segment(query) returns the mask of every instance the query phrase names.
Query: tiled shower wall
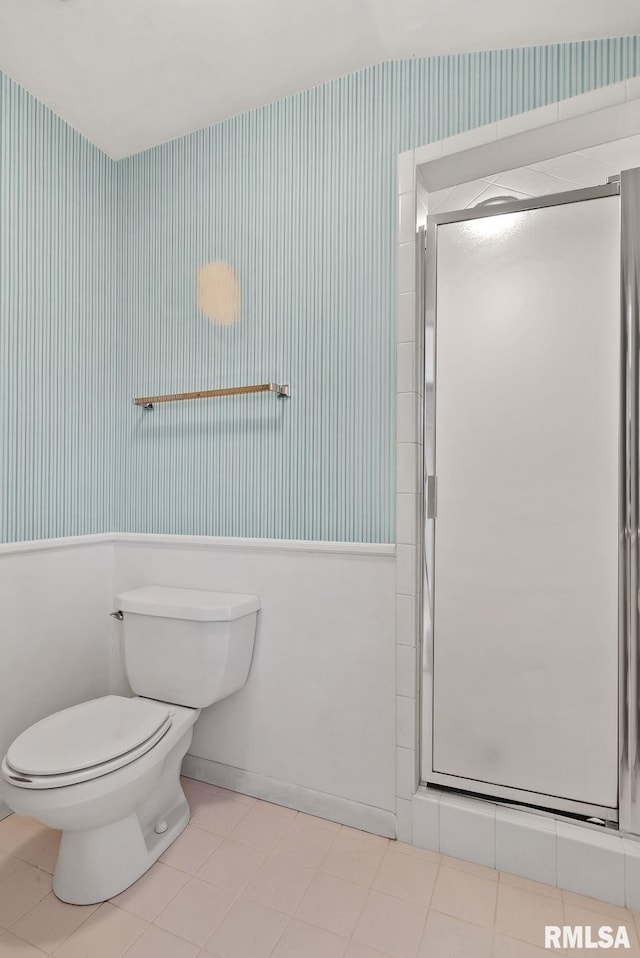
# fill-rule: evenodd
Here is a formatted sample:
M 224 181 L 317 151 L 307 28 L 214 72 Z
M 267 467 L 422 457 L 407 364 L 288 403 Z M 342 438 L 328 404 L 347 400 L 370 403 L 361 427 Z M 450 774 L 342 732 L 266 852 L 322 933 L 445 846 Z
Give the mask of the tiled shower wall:
M 640 73 L 640 37 L 380 64 L 114 164 L 8 80 L 2 81 L 0 164 L 0 360 L 6 397 L 2 407 L 3 476 L 0 488 L 1 538 L 15 540 L 106 530 L 379 542 L 394 541 L 396 156 L 397 152 Z M 200 263 L 220 260 L 232 264 L 241 274 L 241 322 L 218 327 L 196 311 L 196 269 Z M 291 400 L 262 395 L 162 406 L 149 413 L 131 406 L 132 396 L 273 381 L 291 383 Z

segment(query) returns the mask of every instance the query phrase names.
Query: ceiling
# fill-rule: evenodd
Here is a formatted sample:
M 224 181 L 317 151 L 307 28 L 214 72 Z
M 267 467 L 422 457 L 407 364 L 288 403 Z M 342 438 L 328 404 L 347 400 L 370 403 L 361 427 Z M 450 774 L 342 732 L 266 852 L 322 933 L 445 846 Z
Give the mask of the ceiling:
M 0 68 L 115 159 L 126 156 L 382 60 L 492 49 L 640 33 L 640 9 L 636 0 L 0 0 Z

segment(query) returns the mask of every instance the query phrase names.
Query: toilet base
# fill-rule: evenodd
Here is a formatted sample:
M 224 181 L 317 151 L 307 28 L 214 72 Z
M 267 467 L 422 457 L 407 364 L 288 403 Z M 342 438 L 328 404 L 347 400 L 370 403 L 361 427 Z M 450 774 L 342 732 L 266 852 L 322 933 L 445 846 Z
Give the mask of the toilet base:
M 189 807 L 180 788 L 180 799 L 161 821 L 168 826 L 161 834 L 157 833 L 153 825 L 144 833 L 137 814 L 133 813 L 119 821 L 91 829 L 63 832 L 53 880 L 53 891 L 60 900 L 69 904 L 86 905 L 102 902 L 122 892 L 142 876 L 187 826 L 190 815 Z
M 191 742 L 193 726 L 200 711 L 172 705 L 173 719 L 171 727 L 154 747 L 128 764 L 106 774 L 77 784 L 42 789 L 20 787 L 5 780 L 1 781 L 2 797 L 19 814 L 32 817 L 49 827 L 63 831 L 53 879 L 53 892 L 64 902 L 81 905 L 98 903 L 118 895 L 145 873 L 185 828 L 189 820 L 190 812 L 180 781 L 181 764 Z

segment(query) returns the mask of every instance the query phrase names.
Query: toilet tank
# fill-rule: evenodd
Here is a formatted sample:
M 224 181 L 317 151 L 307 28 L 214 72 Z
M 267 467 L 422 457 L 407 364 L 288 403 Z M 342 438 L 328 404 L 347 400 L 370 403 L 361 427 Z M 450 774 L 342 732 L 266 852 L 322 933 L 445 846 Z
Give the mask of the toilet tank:
M 246 683 L 252 658 L 259 599 L 253 595 L 196 590 L 153 585 L 122 593 L 116 598 L 117 606 L 123 614 L 125 663 L 131 689 L 138 695 L 192 708 L 204 708 L 232 694 Z

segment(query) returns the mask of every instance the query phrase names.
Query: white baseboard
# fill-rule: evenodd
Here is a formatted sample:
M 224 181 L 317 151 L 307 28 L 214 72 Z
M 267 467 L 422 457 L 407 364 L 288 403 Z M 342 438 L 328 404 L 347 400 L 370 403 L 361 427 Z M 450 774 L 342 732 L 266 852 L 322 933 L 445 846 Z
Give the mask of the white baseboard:
M 393 812 L 273 779 L 254 773 L 187 754 L 183 762 L 182 775 L 298 810 L 325 819 L 386 837 L 396 838 L 396 819 Z

